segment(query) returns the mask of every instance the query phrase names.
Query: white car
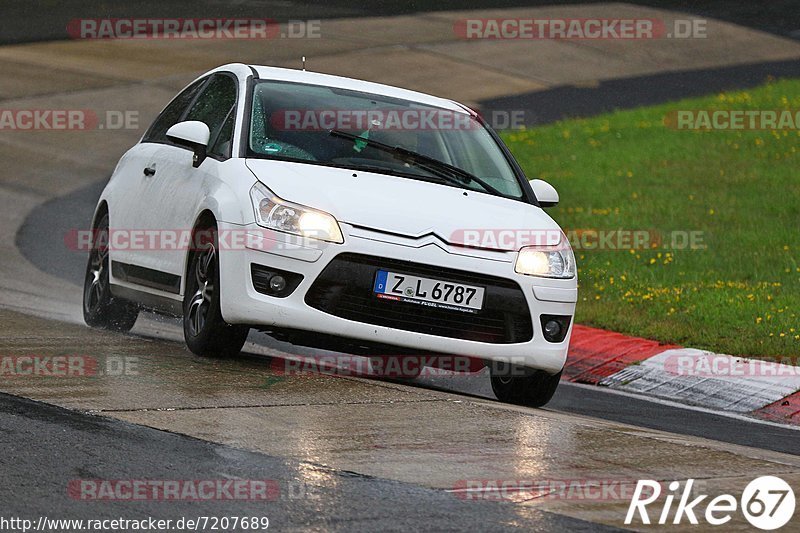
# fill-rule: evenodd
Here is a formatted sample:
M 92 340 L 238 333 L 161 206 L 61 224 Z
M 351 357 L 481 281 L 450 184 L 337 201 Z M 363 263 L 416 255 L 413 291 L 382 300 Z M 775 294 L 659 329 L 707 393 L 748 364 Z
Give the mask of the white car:
M 477 358 L 490 367 L 493 389 L 501 401 L 541 406 L 551 399 L 565 363 L 577 295 L 575 256 L 559 226 L 541 209 L 559 202 L 555 189 L 541 180 L 528 181 L 504 144 L 476 112 L 456 102 L 390 86 L 303 71 L 231 63 L 204 74 L 173 98 L 141 139 L 121 158 L 96 207 L 84 292 L 84 319 L 91 326 L 124 331 L 131 329 L 141 308 L 182 316 L 187 346 L 197 355 L 237 355 L 251 327 L 299 345 L 343 349 L 349 353 L 411 356 L 428 353 Z

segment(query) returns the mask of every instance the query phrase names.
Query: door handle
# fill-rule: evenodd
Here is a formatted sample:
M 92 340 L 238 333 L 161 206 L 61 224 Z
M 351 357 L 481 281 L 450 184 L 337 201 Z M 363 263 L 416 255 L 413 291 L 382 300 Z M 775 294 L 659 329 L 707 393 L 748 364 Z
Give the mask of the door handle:
M 156 170 L 154 166 L 150 167 L 145 167 L 143 171 L 144 175 L 148 177 L 154 176 L 156 174 Z

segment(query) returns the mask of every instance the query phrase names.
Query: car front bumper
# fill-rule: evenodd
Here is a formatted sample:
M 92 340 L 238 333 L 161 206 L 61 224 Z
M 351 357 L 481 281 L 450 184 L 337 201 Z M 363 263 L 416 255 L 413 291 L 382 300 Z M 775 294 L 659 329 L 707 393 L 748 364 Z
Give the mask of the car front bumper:
M 514 272 L 515 253 L 468 249 L 450 246 L 433 234 L 412 238 L 341 224 L 346 241 L 342 245 L 302 239 L 252 225 L 244 227 L 220 223 L 220 231 L 244 231 L 256 237 L 245 247 L 230 250 L 220 247 L 220 282 L 222 315 L 227 322 L 265 328 L 283 328 L 417 350 L 505 361 L 547 371 L 552 374 L 559 372 L 565 363 L 573 321 L 563 341 L 556 343 L 545 340 L 539 316 L 544 315 L 573 316 L 577 297 L 577 280 L 556 280 L 519 275 Z M 326 268 L 343 255 L 385 259 L 387 270 L 409 263 L 424 266 L 427 277 L 449 280 L 447 272 L 473 273 L 486 279 L 500 279 L 510 286 L 519 286 L 521 304 L 527 308 L 531 336 L 523 342 L 515 342 L 513 337 L 502 340 L 482 341 L 473 334 L 472 318 L 451 310 L 453 321 L 465 320 L 465 335 L 446 336 L 402 329 L 398 324 L 386 325 L 387 321 L 374 316 L 363 319 L 374 323 L 346 318 L 321 310 L 319 302 L 314 301 L 314 285 Z M 251 270 L 253 264 L 299 274 L 304 278 L 288 297 L 280 298 L 261 293 L 254 288 Z M 359 295 L 370 299 L 372 279 L 359 279 Z M 358 271 L 366 277 L 378 267 L 368 266 Z M 430 274 L 440 269 L 442 274 Z

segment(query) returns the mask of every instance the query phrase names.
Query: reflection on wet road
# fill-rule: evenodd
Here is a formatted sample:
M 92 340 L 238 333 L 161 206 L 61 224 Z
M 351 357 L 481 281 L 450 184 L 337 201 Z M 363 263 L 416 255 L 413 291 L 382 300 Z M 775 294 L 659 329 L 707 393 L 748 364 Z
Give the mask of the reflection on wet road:
M 5 332 L 0 348 L 6 361 L 0 388 L 5 392 L 231 446 L 343 471 L 449 491 L 454 498 L 473 499 L 477 494 L 466 489 L 489 481 L 572 480 L 583 485 L 613 482 L 630 490 L 641 477 L 663 480 L 697 478 L 714 491 L 734 490 L 757 474 L 775 474 L 800 481 L 799 457 L 712 442 L 550 411 L 514 407 L 483 399 L 386 381 L 300 372 L 288 374 L 280 350 L 248 344 L 249 354 L 230 360 L 210 360 L 192 356 L 180 343 L 139 335 L 118 335 L 2 311 Z M 573 501 L 520 491 L 503 497 L 520 505 L 534 505 L 569 516 L 619 526 L 629 500 L 622 498 Z M 144 321 L 139 331 L 157 328 L 162 335 L 175 336 L 174 325 Z M 326 472 L 314 468 L 298 474 L 305 481 L 319 483 Z M 39 372 L 26 372 L 30 366 L 13 364 L 24 356 L 39 358 Z M 485 375 L 451 378 L 479 383 Z M 66 366 L 52 367 L 58 356 L 67 358 Z M 67 369 L 64 375 L 52 375 L 58 368 Z

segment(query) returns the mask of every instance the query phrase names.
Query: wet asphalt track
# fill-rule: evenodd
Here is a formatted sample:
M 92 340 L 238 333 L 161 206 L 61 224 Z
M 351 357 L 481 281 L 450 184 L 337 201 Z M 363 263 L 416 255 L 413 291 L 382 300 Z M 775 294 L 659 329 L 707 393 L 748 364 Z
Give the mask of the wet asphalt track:
M 343 472 L 332 471 L 324 466 L 271 457 L 114 420 L 86 415 L 0 393 L 0 445 L 7 450 L 17 450 L 19 455 L 6 453 L 0 459 L 4 482 L 0 486 L 0 499 L 3 503 L 2 516 L 13 516 L 37 520 L 39 516 L 63 519 L 142 519 L 150 516 L 161 520 L 213 516 L 268 517 L 271 530 L 396 531 L 422 530 L 449 531 L 501 531 L 515 529 L 531 531 L 611 531 L 615 529 L 531 508 L 500 502 L 478 502 L 459 499 L 443 491 Z M 97 501 L 77 499 L 66 490 L 70 481 L 78 479 L 145 479 L 151 476 L 154 463 L 164 469 L 169 480 L 212 479 L 281 480 L 267 501 L 243 501 L 239 500 L 204 502 L 176 501 Z M 33 470 L 23 456 L 36 449 L 37 465 Z M 325 483 L 310 481 L 314 473 L 321 473 Z

